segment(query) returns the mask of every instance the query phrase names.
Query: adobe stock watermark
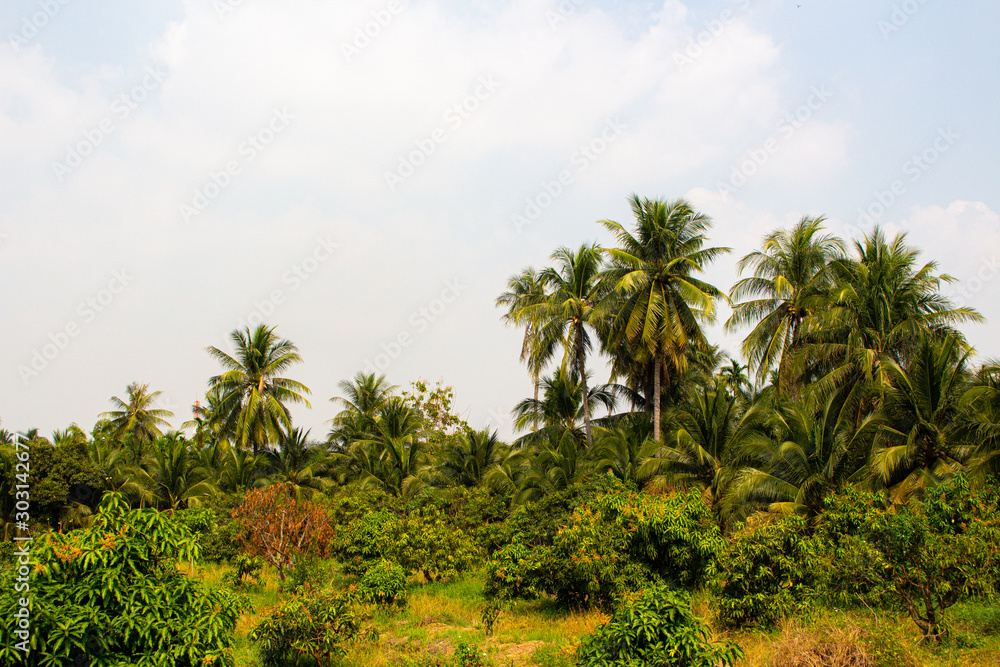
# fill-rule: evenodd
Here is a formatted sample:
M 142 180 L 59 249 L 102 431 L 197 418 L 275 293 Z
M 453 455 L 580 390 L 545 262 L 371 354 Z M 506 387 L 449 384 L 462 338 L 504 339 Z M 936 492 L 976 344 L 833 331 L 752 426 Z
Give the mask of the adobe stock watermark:
M 158 65 L 154 68 L 145 67 L 145 75 L 139 83 L 126 93 L 120 94 L 112 101 L 110 113 L 91 128 L 83 132 L 82 137 L 76 142 L 67 146 L 65 158 L 52 164 L 53 173 L 60 184 L 92 154 L 119 125 L 130 117 L 137 108 L 161 85 L 169 73 Z
M 589 0 L 560 0 L 554 9 L 546 10 L 545 16 L 550 28 L 554 30 L 559 26 L 574 17 L 578 8 Z
M 361 25 L 355 27 L 353 38 L 350 42 L 341 42 L 340 47 L 342 53 L 348 63 L 355 57 L 361 54 L 392 22 L 394 17 L 400 13 L 404 8 L 402 0 L 389 0 L 385 8 L 376 10 L 371 13 L 371 18 Z
M 887 19 L 881 19 L 877 22 L 877 26 L 884 40 L 888 41 L 891 35 L 904 27 L 911 19 L 915 15 L 919 12 L 921 8 L 930 2 L 930 0 L 904 0 L 903 2 L 893 5 L 892 11 Z
M 717 182 L 717 192 L 727 200 L 746 184 L 794 134 L 810 120 L 831 98 L 832 94 L 824 84 L 810 88 L 810 93 L 804 102 L 777 122 L 774 133 L 758 146 L 745 151 L 733 165 L 727 182 Z
M 475 87 L 464 98 L 447 109 L 442 116 L 442 125 L 437 127 L 423 138 L 414 141 L 415 149 L 398 156 L 398 164 L 395 171 L 384 171 L 384 177 L 390 191 L 394 191 L 416 172 L 417 168 L 423 165 L 439 146 L 447 141 L 450 132 L 455 131 L 480 108 L 481 104 L 494 95 L 501 85 L 491 76 L 484 76 L 479 78 Z
M 730 23 L 735 20 L 738 11 L 745 11 L 751 4 L 750 0 L 736 0 L 732 3 L 736 9 L 730 8 L 723 9 L 716 17 L 703 23 L 703 28 L 688 37 L 688 42 L 683 52 L 678 51 L 673 54 L 673 59 L 678 68 L 678 72 L 683 72 L 685 67 L 692 64 L 703 55 L 708 48 L 723 34 Z
M 380 344 L 381 352 L 377 353 L 373 358 L 365 360 L 364 373 L 384 372 L 394 361 L 400 357 L 404 350 L 412 345 L 418 336 L 427 330 L 460 296 L 468 287 L 460 283 L 459 277 L 451 280 L 446 280 L 443 288 L 438 297 L 430 301 L 427 305 L 416 310 L 409 317 L 407 322 L 409 326 L 387 342 Z
M 310 252 L 303 258 L 295 263 L 282 274 L 281 281 L 285 287 L 273 289 L 265 298 L 253 301 L 253 308 L 249 314 L 239 322 L 239 328 L 254 328 L 258 325 L 266 322 L 288 299 L 289 293 L 296 291 L 300 286 L 311 278 L 323 264 L 333 257 L 340 245 L 332 240 L 330 234 L 325 238 L 318 237 Z
M 8 33 L 8 42 L 16 54 L 22 46 L 26 46 L 39 35 L 42 30 L 58 15 L 63 7 L 69 4 L 70 0 L 37 0 L 38 10 L 29 15 L 22 18 L 18 31 Z
M 886 189 L 873 191 L 873 199 L 867 206 L 859 207 L 858 212 L 857 226 L 853 231 L 862 231 L 866 226 L 871 227 L 906 193 L 911 185 L 915 183 L 952 148 L 960 136 L 950 128 L 939 128 L 935 137 L 925 148 L 909 157 L 901 166 L 902 173 L 907 179 L 894 179 Z
M 31 380 L 39 376 L 68 346 L 71 340 L 79 335 L 87 325 L 94 321 L 100 313 L 104 312 L 135 278 L 125 268 L 113 272 L 105 287 L 79 303 L 76 310 L 77 317 L 69 321 L 61 328 L 48 334 L 47 341 L 37 348 L 33 349 L 28 363 L 19 365 L 17 369 L 18 374 L 25 386 L 28 386 Z
M 208 179 L 200 186 L 195 189 L 189 202 L 181 203 L 178 208 L 182 221 L 186 224 L 199 215 L 232 184 L 234 178 L 240 174 L 245 166 L 252 162 L 275 141 L 276 137 L 288 128 L 295 115 L 289 112 L 285 106 L 280 109 L 274 109 L 272 115 L 262 127 L 249 135 L 237 147 L 238 157 L 227 161 L 219 171 L 210 171 Z
M 511 219 L 517 234 L 523 233 L 524 228 L 534 223 L 575 181 L 576 177 L 586 171 L 594 161 L 607 151 L 608 147 L 617 140 L 628 126 L 617 118 L 607 120 L 600 133 L 585 144 L 580 146 L 571 156 L 566 167 L 558 172 L 553 179 L 544 181 L 534 195 L 529 196 L 525 201 L 525 205 L 519 213 L 512 214 Z
M 1000 273 L 1000 256 L 994 254 L 988 258 L 981 258 L 980 265 L 971 277 L 958 282 L 946 283 L 941 290 L 946 297 L 953 298 L 957 307 L 963 307 L 971 305 L 974 301 L 976 296 L 983 290 L 984 286 Z

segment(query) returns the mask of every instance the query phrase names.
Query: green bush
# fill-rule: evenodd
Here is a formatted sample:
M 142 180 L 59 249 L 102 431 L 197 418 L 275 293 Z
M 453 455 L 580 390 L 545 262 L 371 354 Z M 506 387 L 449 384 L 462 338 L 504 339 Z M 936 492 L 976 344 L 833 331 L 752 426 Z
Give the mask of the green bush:
M 244 498 L 244 494 L 217 494 L 209 496 L 203 506 L 175 511 L 175 518 L 196 535 L 200 550 L 200 559 L 205 562 L 230 562 L 244 551 L 240 542 L 237 524 L 232 520 L 232 510 L 240 505 Z
M 477 645 L 460 641 L 456 646 L 454 657 L 456 667 L 489 667 L 491 664 L 484 651 Z
M 368 512 L 348 524 L 339 525 L 336 529 L 336 534 L 331 544 L 332 550 L 341 565 L 344 572 L 348 574 L 363 575 L 372 564 L 383 558 L 392 558 L 393 550 L 399 531 L 399 519 L 387 509 L 383 508 L 375 512 Z
M 359 627 L 351 598 L 347 595 L 326 591 L 313 595 L 295 597 L 281 605 L 255 627 L 250 634 L 250 641 L 257 644 L 262 667 L 276 667 L 291 664 L 296 665 L 311 659 L 319 666 L 330 665 L 336 657 L 343 655 L 346 643 L 358 634 Z
M 363 601 L 385 606 L 393 605 L 402 607 L 406 605 L 408 590 L 406 584 L 406 573 L 402 567 L 394 562 L 383 559 L 372 565 L 362 577 L 358 585 L 357 592 Z
M 482 558 L 482 552 L 476 545 L 472 535 L 455 525 L 445 513 L 436 507 L 428 506 L 419 512 L 403 519 L 399 524 L 399 529 L 390 551 L 394 559 L 408 572 L 421 572 L 429 582 L 453 578 L 472 569 Z
M 687 595 L 662 585 L 646 588 L 642 593 L 626 597 L 609 622 L 597 628 L 577 649 L 576 664 L 586 667 L 728 667 L 744 656 L 742 651 L 736 644 L 711 642 L 711 633 L 707 625 L 693 615 Z
M 714 583 L 717 599 L 719 620 L 725 625 L 733 627 L 772 627 L 784 616 L 791 614 L 804 607 L 814 592 L 807 577 L 811 569 L 805 544 L 806 520 L 794 514 L 780 517 L 761 517 L 756 524 L 743 527 L 732 536 L 720 560 L 720 568 Z
M 166 513 L 150 509 L 130 510 L 120 494 L 108 493 L 88 528 L 64 534 L 49 533 L 35 540 L 32 550 L 30 589 L 16 588 L 18 571 L 12 568 L 0 573 L 0 665 L 28 665 L 119 664 L 179 667 L 212 662 L 221 665 L 232 665 L 231 645 L 237 617 L 246 600 L 228 588 L 213 590 L 181 573 L 176 566 L 198 555 L 194 536 Z M 22 640 L 15 615 L 20 599 L 30 592 L 32 646 L 28 654 L 16 649 Z
M 1000 521 L 997 517 L 997 491 L 988 488 L 972 490 L 964 477 L 959 477 L 926 491 L 924 501 L 916 506 L 887 506 L 881 496 L 856 490 L 827 501 L 827 510 L 820 519 L 811 549 L 818 557 L 819 565 L 821 590 L 829 597 L 848 600 L 855 598 L 869 604 L 875 603 L 905 611 L 928 639 L 938 640 L 948 632 L 944 610 L 961 600 L 994 593 L 1000 566 Z
M 614 490 L 580 505 L 557 527 L 547 543 L 533 542 L 531 537 L 523 533 L 509 545 L 495 552 L 487 565 L 485 593 L 490 600 L 531 598 L 542 592 L 552 594 L 561 606 L 582 608 L 597 606 L 609 609 L 621 594 L 660 581 L 689 588 L 700 587 L 715 570 L 717 557 L 726 544 L 707 507 L 696 492 L 666 496 L 654 496 L 625 489 L 619 484 Z

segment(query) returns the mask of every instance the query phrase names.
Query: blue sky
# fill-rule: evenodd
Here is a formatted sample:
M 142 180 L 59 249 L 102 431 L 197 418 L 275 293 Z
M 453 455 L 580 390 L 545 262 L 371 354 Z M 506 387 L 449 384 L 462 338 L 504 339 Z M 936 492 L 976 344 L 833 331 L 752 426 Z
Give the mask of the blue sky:
M 493 303 L 508 276 L 528 265 L 542 266 L 556 246 L 609 241 L 596 219 L 629 220 L 628 195 L 686 197 L 715 220 L 712 241 L 735 250 L 707 276 L 725 290 L 733 284 L 735 259 L 754 248 L 762 234 L 806 215 L 826 214 L 832 231 L 857 235 L 874 221 L 909 238 L 959 281 L 950 294 L 1000 321 L 1000 204 L 998 200 L 1000 79 L 1000 7 L 991 2 L 847 1 L 620 2 L 532 0 L 497 2 L 199 0 L 145 3 L 13 0 L 0 7 L 0 415 L 7 429 L 89 427 L 131 381 L 149 382 L 181 423 L 217 368 L 204 351 L 242 323 L 264 319 L 300 346 L 305 363 L 292 374 L 312 388 L 312 409 L 295 408 L 296 421 L 322 436 L 338 381 L 373 363 L 401 386 L 420 377 L 454 385 L 458 407 L 473 426 L 493 425 L 509 436 L 508 411 L 531 387 L 517 360 L 520 332 L 502 325 Z M 966 329 L 981 356 L 1000 356 L 1000 337 L 992 323 Z M 713 338 L 735 354 L 740 338 L 715 328 Z

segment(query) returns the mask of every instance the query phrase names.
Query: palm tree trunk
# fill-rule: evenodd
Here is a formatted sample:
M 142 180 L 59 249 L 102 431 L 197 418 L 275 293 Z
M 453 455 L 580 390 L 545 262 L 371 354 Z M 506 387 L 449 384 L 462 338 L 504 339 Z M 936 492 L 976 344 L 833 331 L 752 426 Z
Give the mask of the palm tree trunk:
M 652 398 L 653 416 L 654 440 L 661 443 L 661 417 L 660 394 L 661 387 L 660 380 L 660 365 L 661 367 L 660 353 L 658 352 L 654 355 L 653 384 L 653 394 Z
M 581 379 L 583 395 L 585 428 L 588 450 L 592 449 L 592 441 L 591 422 L 589 404 L 589 393 L 586 376 L 585 367 L 585 354 L 584 347 L 583 326 L 582 323 L 577 326 L 577 358 Z
M 538 409 L 539 407 L 538 400 L 540 380 L 538 371 L 533 374 L 534 388 L 534 410 L 535 410 L 533 431 L 538 432 L 539 414 Z

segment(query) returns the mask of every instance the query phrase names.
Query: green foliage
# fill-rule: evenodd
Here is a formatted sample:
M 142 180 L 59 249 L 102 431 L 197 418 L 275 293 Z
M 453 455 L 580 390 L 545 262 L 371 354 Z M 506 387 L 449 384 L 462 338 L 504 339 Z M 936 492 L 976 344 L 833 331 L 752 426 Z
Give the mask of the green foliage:
M 193 534 L 166 514 L 153 510 L 129 510 L 119 494 L 108 494 L 90 528 L 65 534 L 49 533 L 34 542 L 30 590 L 15 588 L 16 570 L 8 569 L 0 577 L 0 642 L 0 663 L 15 665 L 127 664 L 141 666 L 189 666 L 214 661 L 221 665 L 232 665 L 231 645 L 236 618 L 245 601 L 231 590 L 212 590 L 180 573 L 176 566 L 198 554 Z M 15 649 L 18 600 L 28 592 L 31 598 L 31 650 L 27 655 Z
M 458 574 L 468 571 L 481 560 L 482 556 L 471 535 L 454 525 L 450 517 L 436 508 L 428 507 L 419 513 L 411 515 L 400 522 L 398 535 L 392 546 L 393 557 L 407 572 L 420 571 L 429 582 L 455 578 Z
M 742 650 L 733 643 L 712 643 L 710 631 L 706 624 L 693 615 L 687 595 L 662 585 L 646 588 L 641 594 L 627 597 L 613 615 L 609 622 L 599 627 L 582 643 L 577 652 L 577 665 L 589 667 L 728 667 L 744 656 Z
M 915 507 L 887 507 L 880 496 L 857 491 L 829 500 L 827 511 L 820 520 L 813 548 L 823 559 L 820 570 L 829 573 L 822 581 L 822 588 L 831 596 L 894 606 L 907 612 L 926 637 L 937 641 L 948 631 L 943 611 L 961 600 L 974 596 L 993 593 L 1000 570 L 1000 525 L 997 518 L 998 496 L 994 489 L 970 490 L 968 480 L 960 475 L 950 482 L 928 490 L 923 503 Z
M 628 591 L 639 590 L 655 580 L 690 588 L 701 586 L 715 570 L 715 561 L 725 544 L 708 508 L 695 491 L 671 496 L 656 496 L 624 490 L 619 483 L 615 490 L 578 507 L 563 521 L 548 544 L 528 543 L 522 532 L 519 541 L 497 551 L 487 565 L 485 595 L 490 599 L 501 600 L 531 598 L 542 592 L 553 594 L 560 605 L 577 608 L 596 606 L 610 609 L 617 597 Z M 534 513 L 539 508 L 525 508 L 525 516 Z
M 772 518 L 767 516 L 753 525 L 744 526 L 733 535 L 720 561 L 720 569 L 714 582 L 717 598 L 719 620 L 726 626 L 745 627 L 753 626 L 770 627 L 776 625 L 781 618 L 802 608 L 812 593 L 807 576 L 810 569 L 803 537 L 806 531 L 806 520 L 796 514 Z
M 254 588 L 258 586 L 260 582 L 260 578 L 264 563 L 262 559 L 245 554 L 239 554 L 233 560 L 233 570 L 230 571 L 223 575 L 223 582 L 232 586 L 237 589 Z
M 314 555 L 310 554 L 297 560 L 293 566 L 288 569 L 286 579 L 281 585 L 281 591 L 299 595 L 304 591 L 313 591 L 321 589 L 329 579 L 331 566 L 325 561 Z
M 399 519 L 387 509 L 382 509 L 376 512 L 368 512 L 359 519 L 348 525 L 341 525 L 330 545 L 345 573 L 350 574 L 361 575 L 375 562 L 392 554 L 392 550 L 399 528 Z
M 237 523 L 232 519 L 232 511 L 244 501 L 244 494 L 240 493 L 227 494 L 219 493 L 208 497 L 203 505 L 195 508 L 180 510 L 174 513 L 178 520 L 189 528 L 197 536 L 201 560 L 205 562 L 221 562 L 230 561 L 242 552 Z
M 333 660 L 344 653 L 344 645 L 358 634 L 359 627 L 350 596 L 326 591 L 314 595 L 295 597 L 281 605 L 270 615 L 262 620 L 250 633 L 250 640 L 258 645 L 258 653 L 263 667 L 277 667 L 289 664 L 298 665 L 302 660 L 310 658 L 321 667 L 333 664 Z
M 395 606 L 402 607 L 406 605 L 408 595 L 406 571 L 398 564 L 382 558 L 371 566 L 360 579 L 357 589 L 358 594 L 363 601 L 384 606 Z

